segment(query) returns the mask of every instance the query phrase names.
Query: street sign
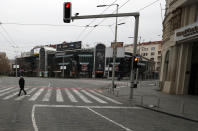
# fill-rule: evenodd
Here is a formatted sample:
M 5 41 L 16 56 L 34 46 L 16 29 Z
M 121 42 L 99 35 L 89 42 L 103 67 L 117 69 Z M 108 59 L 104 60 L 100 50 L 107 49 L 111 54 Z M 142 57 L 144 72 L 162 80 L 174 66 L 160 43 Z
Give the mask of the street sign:
M 60 66 L 61 71 L 62 69 L 66 69 L 66 66 Z

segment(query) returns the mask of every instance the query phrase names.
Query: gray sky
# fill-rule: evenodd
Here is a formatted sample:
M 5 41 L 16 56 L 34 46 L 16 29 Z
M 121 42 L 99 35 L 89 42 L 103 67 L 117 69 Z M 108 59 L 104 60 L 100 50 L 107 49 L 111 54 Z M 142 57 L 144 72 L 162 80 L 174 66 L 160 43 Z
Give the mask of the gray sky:
M 0 51 L 6 52 L 9 58 L 14 58 L 18 53 L 31 50 L 33 46 L 40 45 L 53 44 L 57 44 L 66 41 L 68 42 L 81 40 L 84 46 L 88 44 L 91 47 L 98 42 L 101 42 L 109 46 L 112 41 L 114 41 L 115 22 L 115 18 L 101 19 L 76 20 L 70 23 L 63 23 L 63 2 L 68 2 L 61 0 L 0 0 L 0 22 L 5 23 L 0 26 Z M 119 13 L 125 13 L 140 11 L 139 36 L 143 37 L 141 41 L 152 41 L 161 40 L 162 30 L 162 20 L 164 17 L 164 10 L 161 11 L 161 6 L 163 10 L 165 7 L 165 0 L 158 0 L 156 3 L 155 0 L 70 0 L 72 3 L 72 14 L 79 13 L 82 15 L 100 14 L 106 9 L 104 14 L 108 13 L 112 13 L 116 10 L 116 6 L 107 7 L 103 7 L 97 8 L 96 5 L 107 4 L 111 4 L 114 2 L 120 6 Z M 124 42 L 124 44 L 130 44 L 134 41 L 132 38 L 128 38 L 129 36 L 133 36 L 134 28 L 134 22 L 135 22 L 133 17 L 127 17 L 125 18 L 118 18 L 118 23 L 126 22 L 124 23 L 126 24 L 118 26 L 118 41 Z M 34 24 L 42 24 L 65 25 L 63 26 L 23 25 L 7 24 L 6 23 Z M 89 28 L 72 26 L 70 25 L 84 26 L 88 25 L 92 26 L 97 25 L 102 25 L 93 29 L 93 27 L 89 27 Z M 139 10 L 152 3 L 154 2 L 154 4 L 142 10 Z M 111 26 L 103 26 L 105 25 L 113 25 Z M 121 7 L 124 3 L 125 5 Z

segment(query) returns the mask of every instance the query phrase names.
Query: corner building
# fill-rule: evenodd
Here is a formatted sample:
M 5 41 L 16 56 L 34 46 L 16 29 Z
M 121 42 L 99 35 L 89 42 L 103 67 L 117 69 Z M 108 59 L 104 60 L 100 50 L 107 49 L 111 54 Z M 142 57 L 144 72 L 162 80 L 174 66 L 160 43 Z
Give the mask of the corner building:
M 198 95 L 198 0 L 166 0 L 166 7 L 165 18 L 163 22 L 163 33 L 162 56 L 162 64 L 161 68 L 160 79 L 162 87 L 163 92 L 174 94 L 187 94 Z

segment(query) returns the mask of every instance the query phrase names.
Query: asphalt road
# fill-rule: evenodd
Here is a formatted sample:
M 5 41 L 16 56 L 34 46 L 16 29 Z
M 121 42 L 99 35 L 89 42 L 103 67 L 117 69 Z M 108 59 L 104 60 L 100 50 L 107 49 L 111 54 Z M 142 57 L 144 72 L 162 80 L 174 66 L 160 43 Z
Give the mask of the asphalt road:
M 123 100 L 116 97 L 105 95 L 103 88 L 108 86 L 111 82 L 106 80 L 75 79 L 56 79 L 34 78 L 25 78 L 26 82 L 26 89 L 29 95 L 25 96 L 23 95 L 19 97 L 17 95 L 19 90 L 18 85 L 18 78 L 10 77 L 0 77 L 0 131 L 146 131 L 197 131 L 198 127 L 197 123 L 192 122 L 152 111 L 134 106 L 130 101 Z

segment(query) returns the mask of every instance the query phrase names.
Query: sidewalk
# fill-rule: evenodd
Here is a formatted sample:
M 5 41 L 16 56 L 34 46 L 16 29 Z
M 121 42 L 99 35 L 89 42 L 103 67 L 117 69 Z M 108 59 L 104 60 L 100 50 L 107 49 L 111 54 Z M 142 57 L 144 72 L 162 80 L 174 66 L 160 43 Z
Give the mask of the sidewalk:
M 138 84 L 138 88 L 134 88 L 134 93 L 133 102 L 137 105 L 154 110 L 170 114 L 175 116 L 182 117 L 188 119 L 194 120 L 198 122 L 198 96 L 182 95 L 176 95 L 166 94 L 160 91 L 160 90 L 156 83 L 158 81 L 142 81 Z M 117 83 L 117 87 L 115 90 L 114 95 L 123 101 L 125 101 L 129 100 L 129 94 L 130 90 L 129 86 L 125 86 L 130 84 L 128 83 L 130 82 L 123 82 L 125 83 L 124 85 L 122 81 L 121 82 L 120 86 L 118 81 Z

